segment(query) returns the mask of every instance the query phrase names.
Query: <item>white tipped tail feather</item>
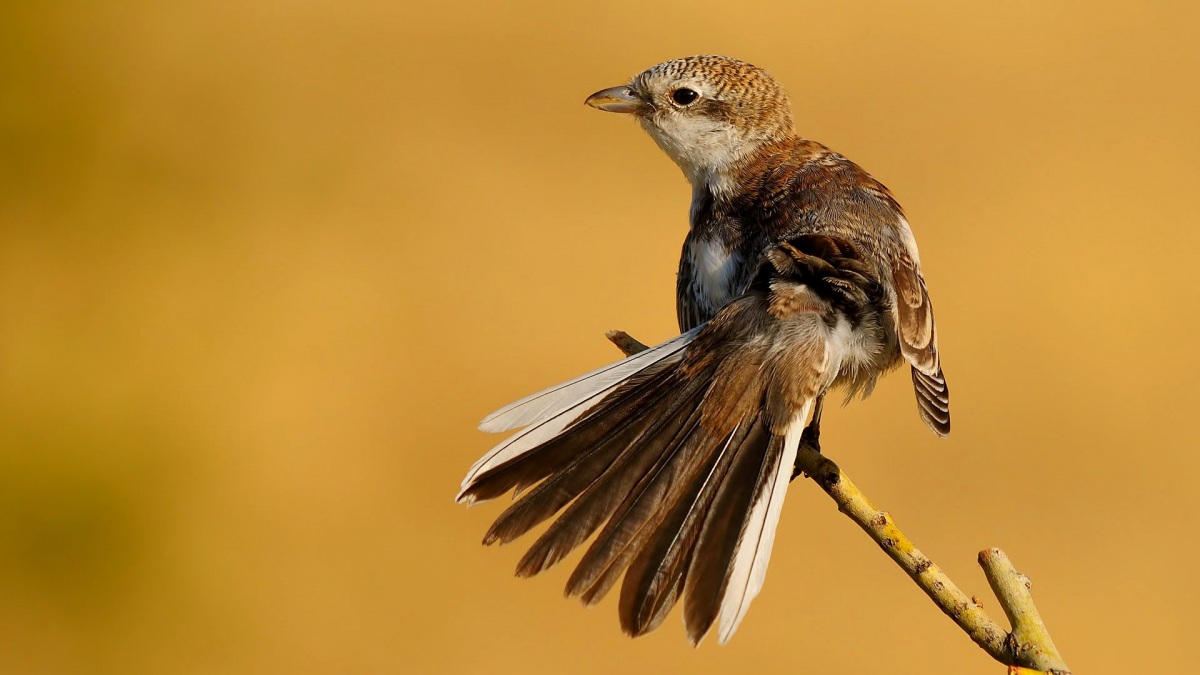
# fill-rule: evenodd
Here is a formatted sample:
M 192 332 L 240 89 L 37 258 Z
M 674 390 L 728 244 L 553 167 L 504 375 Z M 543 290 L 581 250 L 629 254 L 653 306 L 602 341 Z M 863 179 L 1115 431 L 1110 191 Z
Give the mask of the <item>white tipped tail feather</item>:
M 681 352 L 697 333 L 697 328 L 671 339 L 659 345 L 571 380 L 532 394 L 505 406 L 485 417 L 478 426 L 481 431 L 497 433 L 543 421 L 596 395 L 610 391 L 627 378 L 643 369 Z
M 571 380 L 527 396 L 488 415 L 479 425 L 479 429 L 488 432 L 500 432 L 528 425 L 526 429 L 501 442 L 472 465 L 462 483 L 456 501 L 464 501 L 464 494 L 478 476 L 522 454 L 555 437 L 573 421 L 597 403 L 624 381 L 645 369 L 671 358 L 677 358 L 698 332 L 697 328 L 644 351 Z M 465 501 L 470 505 L 476 501 L 468 497 Z
M 721 606 L 718 624 L 718 643 L 724 645 L 730 640 L 748 611 L 751 602 L 762 589 L 785 496 L 791 477 L 802 434 L 814 402 L 810 400 L 793 422 L 782 440 L 783 448 L 775 463 L 766 474 L 764 489 L 753 506 L 734 563 L 733 569 Z

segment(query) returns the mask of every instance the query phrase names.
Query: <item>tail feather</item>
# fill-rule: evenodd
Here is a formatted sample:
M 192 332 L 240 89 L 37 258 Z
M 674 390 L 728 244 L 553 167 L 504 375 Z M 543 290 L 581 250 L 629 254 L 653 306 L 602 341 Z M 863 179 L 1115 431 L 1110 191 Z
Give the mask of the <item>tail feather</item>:
M 615 584 L 647 542 L 659 533 L 659 526 L 663 513 L 661 507 L 671 488 L 671 476 L 676 472 L 679 454 L 668 449 L 660 456 L 655 468 L 647 472 L 626 497 L 597 538 L 589 548 L 568 581 L 566 591 L 567 595 L 579 595 L 586 604 L 594 604 L 604 597 Z M 696 430 L 694 417 L 684 435 L 689 436 Z
M 654 347 L 566 382 L 525 397 L 486 416 L 479 426 L 480 431 L 501 432 L 544 421 L 565 410 L 573 408 L 579 404 L 610 392 L 631 376 L 663 360 L 679 354 L 696 334 L 695 330 L 683 334 Z
M 493 498 L 513 489 L 519 490 L 540 480 L 569 464 L 575 457 L 575 452 L 584 451 L 607 435 L 613 427 L 623 426 L 628 420 L 644 418 L 648 407 L 667 394 L 666 390 L 652 386 L 641 386 L 669 377 L 669 372 L 660 366 L 639 373 L 622 385 L 619 391 L 601 400 L 589 398 L 587 410 L 572 414 L 574 407 L 515 435 L 488 455 L 493 458 L 484 464 L 479 463 L 469 472 L 457 499 L 474 502 Z
M 590 447 L 583 446 L 583 440 L 570 443 L 572 447 L 581 446 L 582 450 L 567 466 L 538 485 L 505 510 L 485 535 L 484 544 L 497 542 L 509 543 L 556 513 L 600 479 L 628 449 L 631 443 L 647 429 L 653 421 L 652 417 L 642 414 L 635 415 L 620 429 L 613 431 Z M 536 473 L 544 473 L 549 468 L 543 468 Z
M 745 443 L 735 457 L 727 475 L 718 490 L 703 524 L 697 544 L 697 551 L 686 574 L 684 620 L 689 639 L 694 644 L 698 644 L 720 613 L 734 563 L 760 483 L 760 476 L 771 463 L 769 453 L 772 448 L 769 433 L 760 426 L 760 433 L 749 443 Z
M 611 467 L 589 485 L 555 522 L 530 548 L 518 565 L 518 575 L 531 576 L 553 565 L 582 543 L 607 521 L 616 520 L 628 506 L 629 495 L 652 474 L 654 468 L 673 447 L 674 441 L 686 427 L 689 409 L 694 407 L 703 393 L 702 383 L 692 382 L 676 390 L 672 381 L 659 385 L 665 391 L 676 391 L 676 396 L 664 399 L 648 416 L 653 421 L 628 443 Z
M 772 437 L 766 461 L 760 474 L 756 500 L 747 520 L 730 575 L 728 587 L 722 601 L 719 622 L 719 643 L 724 644 L 729 641 L 747 612 L 751 602 L 762 589 L 772 549 L 776 530 L 802 433 L 812 401 L 810 400 L 785 435 Z
M 656 629 L 666 617 L 679 598 L 703 523 L 711 505 L 718 485 L 723 481 L 733 458 L 748 439 L 755 439 L 762 432 L 756 415 L 753 419 L 741 421 L 690 482 L 688 491 L 672 506 L 661 528 L 668 536 L 660 537 L 655 544 L 643 550 L 627 571 L 623 586 L 619 611 L 623 626 L 631 635 L 638 636 Z M 750 440 L 751 446 L 758 441 Z
M 472 504 L 490 499 L 503 494 L 504 490 L 490 492 L 480 488 L 477 483 L 479 477 L 530 451 L 555 438 L 580 415 L 603 399 L 604 393 L 600 393 L 518 432 L 497 445 L 472 465 L 462 483 L 454 501 Z
M 604 493 L 605 513 L 594 522 L 591 533 L 607 520 L 607 524 L 582 558 L 568 582 L 568 595 L 578 595 L 578 587 L 592 586 L 596 580 L 616 567 L 618 576 L 625 566 L 618 563 L 624 546 L 639 533 L 644 522 L 637 519 L 644 515 L 638 506 L 640 500 L 681 446 L 696 428 L 697 418 L 696 409 L 706 392 L 709 383 L 703 378 L 693 378 L 679 386 L 679 397 L 674 410 L 660 411 L 664 423 L 636 449 L 637 458 L 632 461 L 628 471 L 613 477 L 604 486 L 596 485 L 597 498 Z M 582 503 L 580 509 L 582 513 L 587 513 L 591 503 Z M 551 537 L 551 532 L 547 532 L 545 538 Z
M 701 414 L 698 406 L 654 466 L 635 487 L 584 556 L 568 583 L 567 593 L 582 595 L 589 604 L 598 601 L 611 587 L 649 541 L 665 530 L 660 523 L 668 512 L 668 506 L 675 503 L 688 485 L 687 475 L 695 470 L 695 463 L 707 454 L 706 446 L 720 443 L 720 439 L 699 428 Z

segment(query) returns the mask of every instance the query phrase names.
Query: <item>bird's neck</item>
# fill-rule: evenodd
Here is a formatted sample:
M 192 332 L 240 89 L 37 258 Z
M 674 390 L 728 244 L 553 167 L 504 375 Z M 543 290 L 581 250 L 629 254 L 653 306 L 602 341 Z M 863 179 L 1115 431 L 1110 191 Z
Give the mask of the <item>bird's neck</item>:
M 684 167 L 684 172 L 692 186 L 694 200 L 706 192 L 714 198 L 723 200 L 727 199 L 737 192 L 740 159 L 728 163 L 696 167 L 689 171 L 689 167 Z
M 699 203 L 708 200 L 719 203 L 728 203 L 745 190 L 748 185 L 754 182 L 755 167 L 764 165 L 762 158 L 777 151 L 780 147 L 789 145 L 798 140 L 793 135 L 742 146 L 738 150 L 721 157 L 711 157 L 707 162 L 692 164 L 677 161 L 693 188 L 693 214 Z

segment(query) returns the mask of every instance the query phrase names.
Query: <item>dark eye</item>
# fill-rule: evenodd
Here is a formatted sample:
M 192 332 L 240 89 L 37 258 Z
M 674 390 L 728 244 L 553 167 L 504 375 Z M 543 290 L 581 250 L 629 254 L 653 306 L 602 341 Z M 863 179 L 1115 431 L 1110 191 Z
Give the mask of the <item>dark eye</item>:
M 674 102 L 681 106 L 686 106 L 694 102 L 700 96 L 697 92 L 688 88 L 681 88 L 672 92 L 671 97 Z

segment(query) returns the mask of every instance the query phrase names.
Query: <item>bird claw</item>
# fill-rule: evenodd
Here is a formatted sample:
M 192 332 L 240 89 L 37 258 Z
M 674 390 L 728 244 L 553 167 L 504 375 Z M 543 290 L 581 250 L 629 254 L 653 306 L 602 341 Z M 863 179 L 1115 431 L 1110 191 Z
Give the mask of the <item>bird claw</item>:
M 800 441 L 801 446 L 807 446 L 819 453 L 821 453 L 819 441 L 820 433 L 819 423 L 811 423 L 803 430 Z M 794 480 L 803 473 L 797 458 L 797 462 L 793 469 L 791 480 Z
M 808 445 L 814 450 L 819 453 L 821 452 L 819 441 L 820 433 L 820 429 L 818 424 L 814 423 L 807 426 L 802 433 L 801 438 L 801 444 Z

